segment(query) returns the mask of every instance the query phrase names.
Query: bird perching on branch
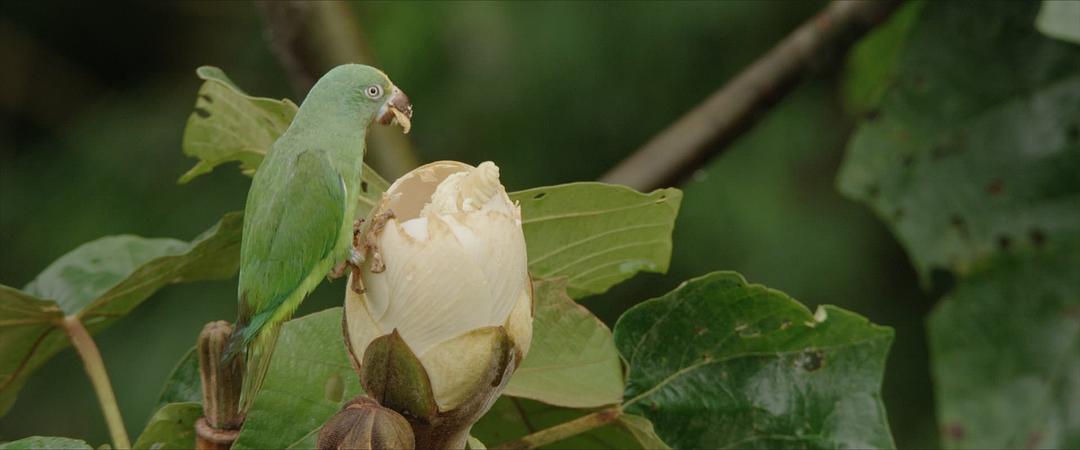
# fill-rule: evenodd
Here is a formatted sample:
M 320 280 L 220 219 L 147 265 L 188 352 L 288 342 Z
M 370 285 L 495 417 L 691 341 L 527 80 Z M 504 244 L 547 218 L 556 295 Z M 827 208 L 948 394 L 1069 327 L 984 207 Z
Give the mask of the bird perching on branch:
M 368 128 L 372 122 L 401 125 L 405 133 L 409 132 L 412 107 L 406 95 L 394 85 L 384 73 L 369 66 L 350 64 L 336 67 L 324 75 L 309 92 L 286 132 L 274 143 L 255 174 L 246 202 L 241 248 L 238 295 L 238 320 L 225 358 L 244 356 L 246 370 L 240 401 L 240 412 L 247 413 L 266 375 L 281 325 L 288 320 L 305 297 L 332 271 L 340 274 L 346 265 L 360 266 L 362 255 L 351 246 Z

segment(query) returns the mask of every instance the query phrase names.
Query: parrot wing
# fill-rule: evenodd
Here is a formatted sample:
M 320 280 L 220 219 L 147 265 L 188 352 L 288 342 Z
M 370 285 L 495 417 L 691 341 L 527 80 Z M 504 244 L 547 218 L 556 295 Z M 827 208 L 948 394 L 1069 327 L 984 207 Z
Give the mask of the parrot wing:
M 321 280 L 332 265 L 335 248 L 340 240 L 346 208 L 346 189 L 342 177 L 333 167 L 324 150 L 304 150 L 294 156 L 288 155 L 266 161 L 266 176 L 257 178 L 253 184 L 244 224 L 239 282 L 240 307 L 239 318 L 230 347 L 233 351 L 246 346 L 247 373 L 242 396 L 242 404 L 248 407 L 265 376 L 280 327 L 292 314 L 301 301 Z

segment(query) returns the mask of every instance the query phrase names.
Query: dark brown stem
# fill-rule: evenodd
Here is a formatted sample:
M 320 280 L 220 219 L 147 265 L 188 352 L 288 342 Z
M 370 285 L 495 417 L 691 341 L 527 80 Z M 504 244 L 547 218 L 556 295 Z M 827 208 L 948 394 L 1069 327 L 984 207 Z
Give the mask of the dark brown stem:
M 618 405 L 610 408 L 600 410 L 570 421 L 532 433 L 516 440 L 493 447 L 493 449 L 535 449 L 600 427 L 616 421 L 622 415 L 622 411 Z
M 839 0 L 831 3 L 823 10 L 793 31 L 774 47 L 699 105 L 687 113 L 603 176 L 601 181 L 626 185 L 644 191 L 679 184 L 754 125 L 764 112 L 790 92 L 815 61 L 829 53 L 842 53 L 859 37 L 884 20 L 900 4 L 900 0 Z
M 233 330 L 231 325 L 224 321 L 215 321 L 207 324 L 199 335 L 197 346 L 201 378 L 204 416 L 196 424 L 197 448 L 207 450 L 229 449 L 237 436 L 244 419 L 239 411 L 239 401 L 244 373 L 243 360 L 239 356 L 224 360 L 224 354 Z
M 350 5 L 345 2 L 280 0 L 256 2 L 266 25 L 268 43 L 272 51 L 284 68 L 289 79 L 298 95 L 305 96 L 317 80 L 328 70 L 340 64 L 351 63 L 374 64 L 374 58 L 369 49 Z M 418 160 L 409 140 L 396 129 L 391 127 L 373 126 L 369 135 L 369 163 L 383 176 L 389 179 L 395 179 L 418 165 Z

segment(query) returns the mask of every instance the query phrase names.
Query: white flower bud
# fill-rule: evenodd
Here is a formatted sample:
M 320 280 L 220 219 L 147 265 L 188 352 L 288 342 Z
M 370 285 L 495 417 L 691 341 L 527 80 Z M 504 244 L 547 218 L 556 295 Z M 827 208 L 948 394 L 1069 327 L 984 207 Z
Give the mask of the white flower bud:
M 505 355 L 495 354 L 496 340 L 509 337 L 517 353 L 516 366 L 527 351 L 531 340 L 532 295 L 519 207 L 511 201 L 499 180 L 499 168 L 489 161 L 474 167 L 459 162 L 445 161 L 422 166 L 396 180 L 384 195 L 381 205 L 372 214 L 373 218 L 390 211 L 394 215 L 381 227 L 369 225 L 375 231 L 363 237 L 372 248 L 361 275 L 364 294 L 348 291 L 346 299 L 347 336 L 354 360 L 359 364 L 370 342 L 396 330 L 426 370 L 439 411 L 455 409 L 471 398 L 491 393 L 491 380 L 484 378 Z M 386 269 L 377 273 L 372 270 L 376 252 Z

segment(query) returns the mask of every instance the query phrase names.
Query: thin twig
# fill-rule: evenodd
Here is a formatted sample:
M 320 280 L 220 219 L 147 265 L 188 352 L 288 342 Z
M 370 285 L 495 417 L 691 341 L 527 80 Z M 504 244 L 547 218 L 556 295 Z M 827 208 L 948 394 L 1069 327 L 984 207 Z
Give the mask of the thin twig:
M 825 54 L 832 53 L 842 54 L 856 39 L 881 22 L 900 4 L 900 0 L 839 0 L 831 3 L 823 10 L 796 29 L 774 47 L 721 88 L 604 175 L 600 181 L 627 185 L 642 191 L 678 184 L 753 126 L 764 112 L 790 92 L 811 66 Z
M 66 316 L 62 322 L 65 330 L 69 336 L 74 347 L 84 364 L 85 369 L 95 390 L 111 436 L 114 448 L 121 449 L 130 449 L 131 445 L 101 355 L 94 341 L 78 317 L 74 316 Z
M 264 19 L 269 47 L 283 67 L 296 93 L 304 97 L 321 75 L 337 65 L 348 63 L 358 63 L 374 65 L 374 58 L 369 49 L 350 5 L 344 2 L 287 0 L 283 1 L 260 1 L 256 3 Z M 373 126 L 371 130 L 368 155 L 370 164 L 385 178 L 394 179 L 417 166 L 418 159 L 409 140 L 397 128 Z
M 619 405 L 604 409 L 600 410 L 570 421 L 532 433 L 516 440 L 493 447 L 493 449 L 535 449 L 600 427 L 616 421 L 623 414 Z

